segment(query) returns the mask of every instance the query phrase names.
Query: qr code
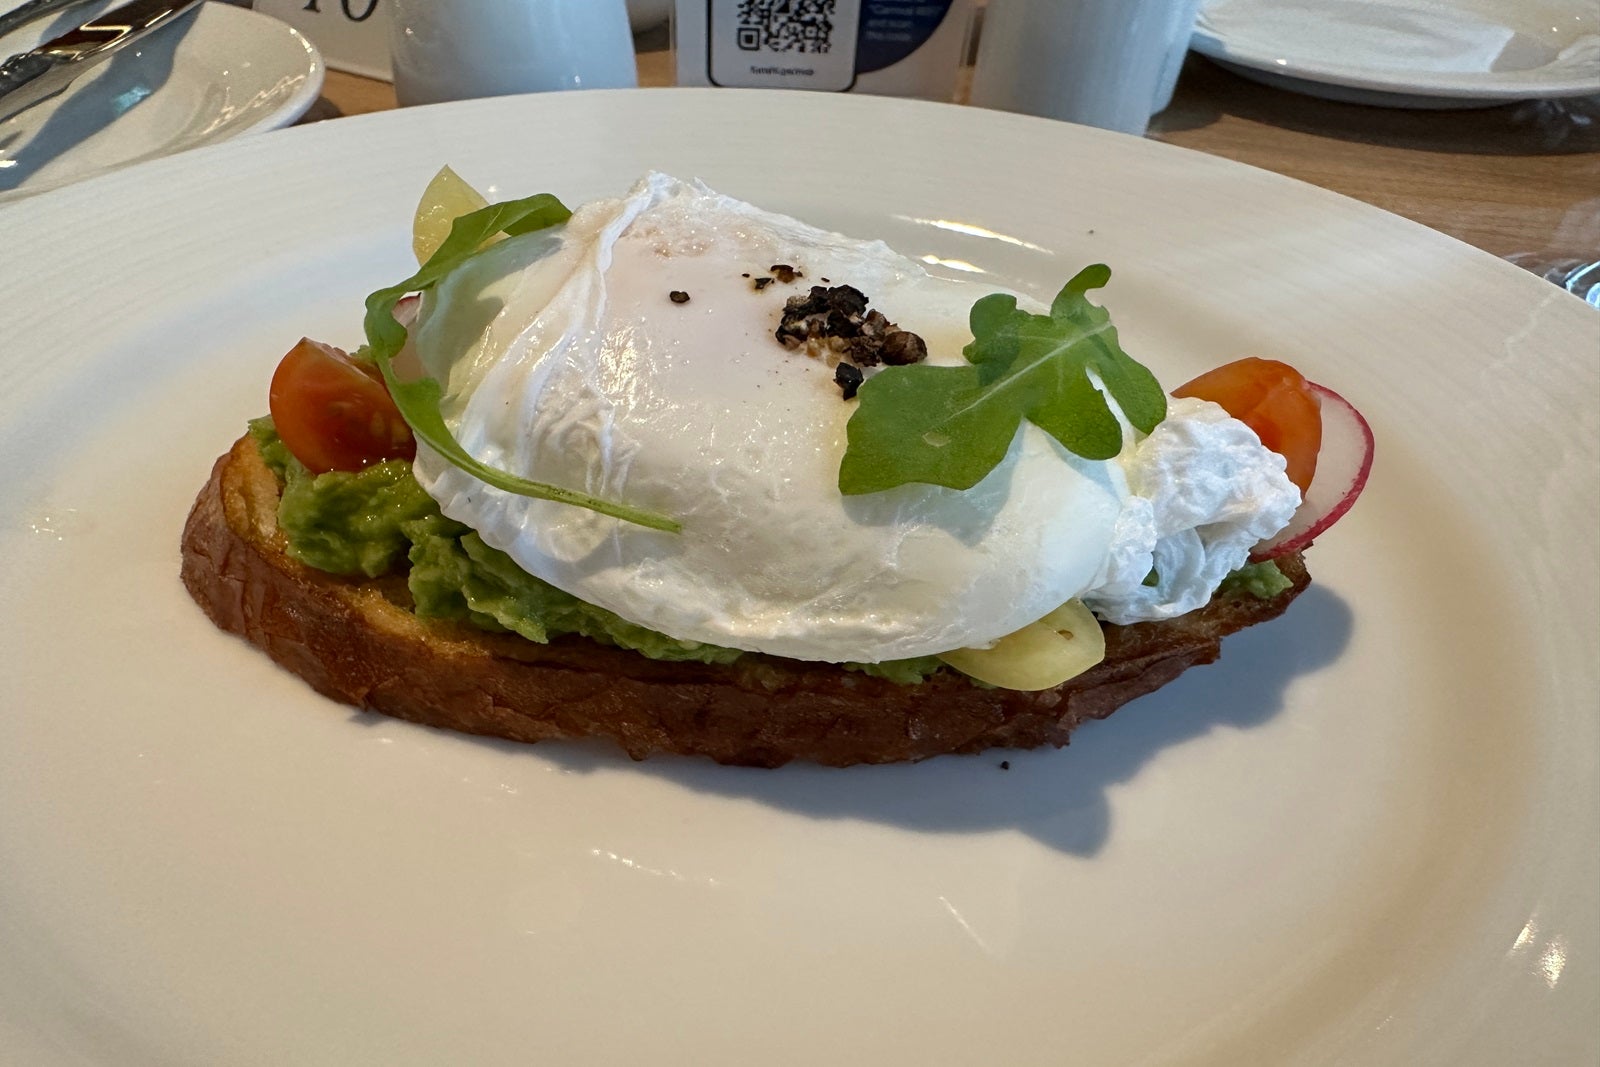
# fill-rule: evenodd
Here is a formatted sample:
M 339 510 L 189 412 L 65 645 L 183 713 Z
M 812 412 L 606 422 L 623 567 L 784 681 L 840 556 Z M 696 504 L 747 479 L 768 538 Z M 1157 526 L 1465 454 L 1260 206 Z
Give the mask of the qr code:
M 826 53 L 830 50 L 835 0 L 739 0 L 737 42 L 739 49 L 747 51 Z

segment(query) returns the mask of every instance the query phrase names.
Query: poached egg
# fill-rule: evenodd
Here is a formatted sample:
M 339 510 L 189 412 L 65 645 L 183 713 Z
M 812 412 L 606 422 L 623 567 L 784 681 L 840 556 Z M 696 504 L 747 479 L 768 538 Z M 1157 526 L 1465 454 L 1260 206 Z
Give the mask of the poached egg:
M 419 446 L 416 477 L 448 516 L 466 524 L 531 574 L 602 608 L 673 637 L 805 660 L 876 662 L 988 645 L 1079 596 L 1113 622 L 1166 617 L 1200 606 L 1254 544 L 1282 528 L 1300 501 L 1283 465 L 1245 426 L 1204 401 L 1173 401 L 1166 421 L 1143 440 L 1128 428 L 1122 455 L 1111 461 L 1086 461 L 1024 421 L 1003 461 L 971 490 L 913 484 L 863 496 L 841 496 L 836 482 L 854 402 L 844 400 L 829 362 L 783 346 L 773 337 L 786 300 L 815 284 L 854 285 L 891 321 L 923 337 L 931 364 L 962 364 L 971 305 L 995 286 L 938 277 L 881 243 L 834 234 L 665 175 L 651 173 L 625 197 L 586 204 L 563 226 L 502 241 L 456 270 L 425 297 L 411 335 L 427 372 L 445 385 L 445 419 L 467 452 L 504 471 L 672 516 L 683 525 L 679 534 L 652 530 L 575 507 L 498 491 Z

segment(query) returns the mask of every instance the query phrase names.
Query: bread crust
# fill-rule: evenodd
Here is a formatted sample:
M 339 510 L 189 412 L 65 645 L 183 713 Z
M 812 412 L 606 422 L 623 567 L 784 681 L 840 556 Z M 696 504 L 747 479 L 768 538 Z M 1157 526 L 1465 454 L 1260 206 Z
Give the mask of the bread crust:
M 1107 657 L 1099 666 L 1051 690 L 1031 693 L 980 687 L 947 670 L 918 685 L 901 685 L 842 668 L 750 654 L 727 666 L 659 661 L 572 635 L 541 645 L 515 635 L 487 633 L 465 624 L 420 619 L 407 609 L 403 582 L 356 580 L 324 573 L 291 559 L 276 517 L 281 486 L 247 435 L 219 459 L 189 514 L 182 538 L 182 580 L 195 600 L 218 627 L 244 637 L 326 696 L 349 705 L 436 727 L 526 742 L 560 738 L 610 737 L 636 760 L 661 752 L 704 756 L 723 764 L 775 767 L 795 759 L 832 766 L 917 760 L 941 754 L 1066 744 L 1073 729 L 1167 683 L 1191 666 L 1215 661 L 1225 635 L 1280 615 L 1311 580 L 1298 553 L 1277 560 L 1293 587 L 1265 601 L 1248 594 L 1220 595 L 1200 610 L 1167 622 L 1105 627 Z

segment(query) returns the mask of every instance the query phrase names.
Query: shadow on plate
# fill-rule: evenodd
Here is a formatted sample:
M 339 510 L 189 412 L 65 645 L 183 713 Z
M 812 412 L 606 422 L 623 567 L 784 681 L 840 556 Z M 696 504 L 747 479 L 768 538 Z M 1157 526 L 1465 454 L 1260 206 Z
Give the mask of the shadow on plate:
M 85 143 L 117 121 L 165 84 L 172 73 L 176 50 L 184 35 L 182 27 L 171 26 L 116 54 L 83 75 L 59 97 L 45 101 L 0 123 L 0 195 L 17 191 L 53 161 Z M 81 16 L 68 20 L 72 26 L 81 21 Z M 116 162 L 134 162 L 133 158 Z
M 1281 619 L 1229 637 L 1219 662 L 1193 669 L 1172 684 L 1119 710 L 1108 720 L 1083 726 L 1068 749 L 1024 752 L 997 750 L 974 756 L 941 757 L 921 763 L 836 769 L 794 764 L 775 770 L 724 767 L 702 760 L 678 757 L 657 758 L 635 763 L 610 746 L 597 743 L 549 743 L 530 748 L 506 742 L 484 741 L 508 752 L 530 752 L 574 772 L 650 774 L 697 792 L 749 799 L 813 818 L 863 820 L 920 832 L 942 834 L 1017 830 L 1061 851 L 1087 857 L 1099 852 L 1112 832 L 1109 794 L 1113 786 L 1132 778 L 1161 752 L 1220 729 L 1246 730 L 1262 725 L 1281 711 L 1292 680 L 1335 661 L 1349 642 L 1353 616 L 1344 601 L 1314 584 Z

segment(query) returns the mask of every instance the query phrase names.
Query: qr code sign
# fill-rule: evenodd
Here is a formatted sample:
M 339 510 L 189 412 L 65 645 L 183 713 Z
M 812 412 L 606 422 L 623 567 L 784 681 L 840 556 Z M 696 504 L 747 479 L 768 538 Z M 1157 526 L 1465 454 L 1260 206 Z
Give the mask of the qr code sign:
M 826 53 L 830 51 L 836 0 L 739 0 L 737 42 L 739 49 L 747 51 Z

